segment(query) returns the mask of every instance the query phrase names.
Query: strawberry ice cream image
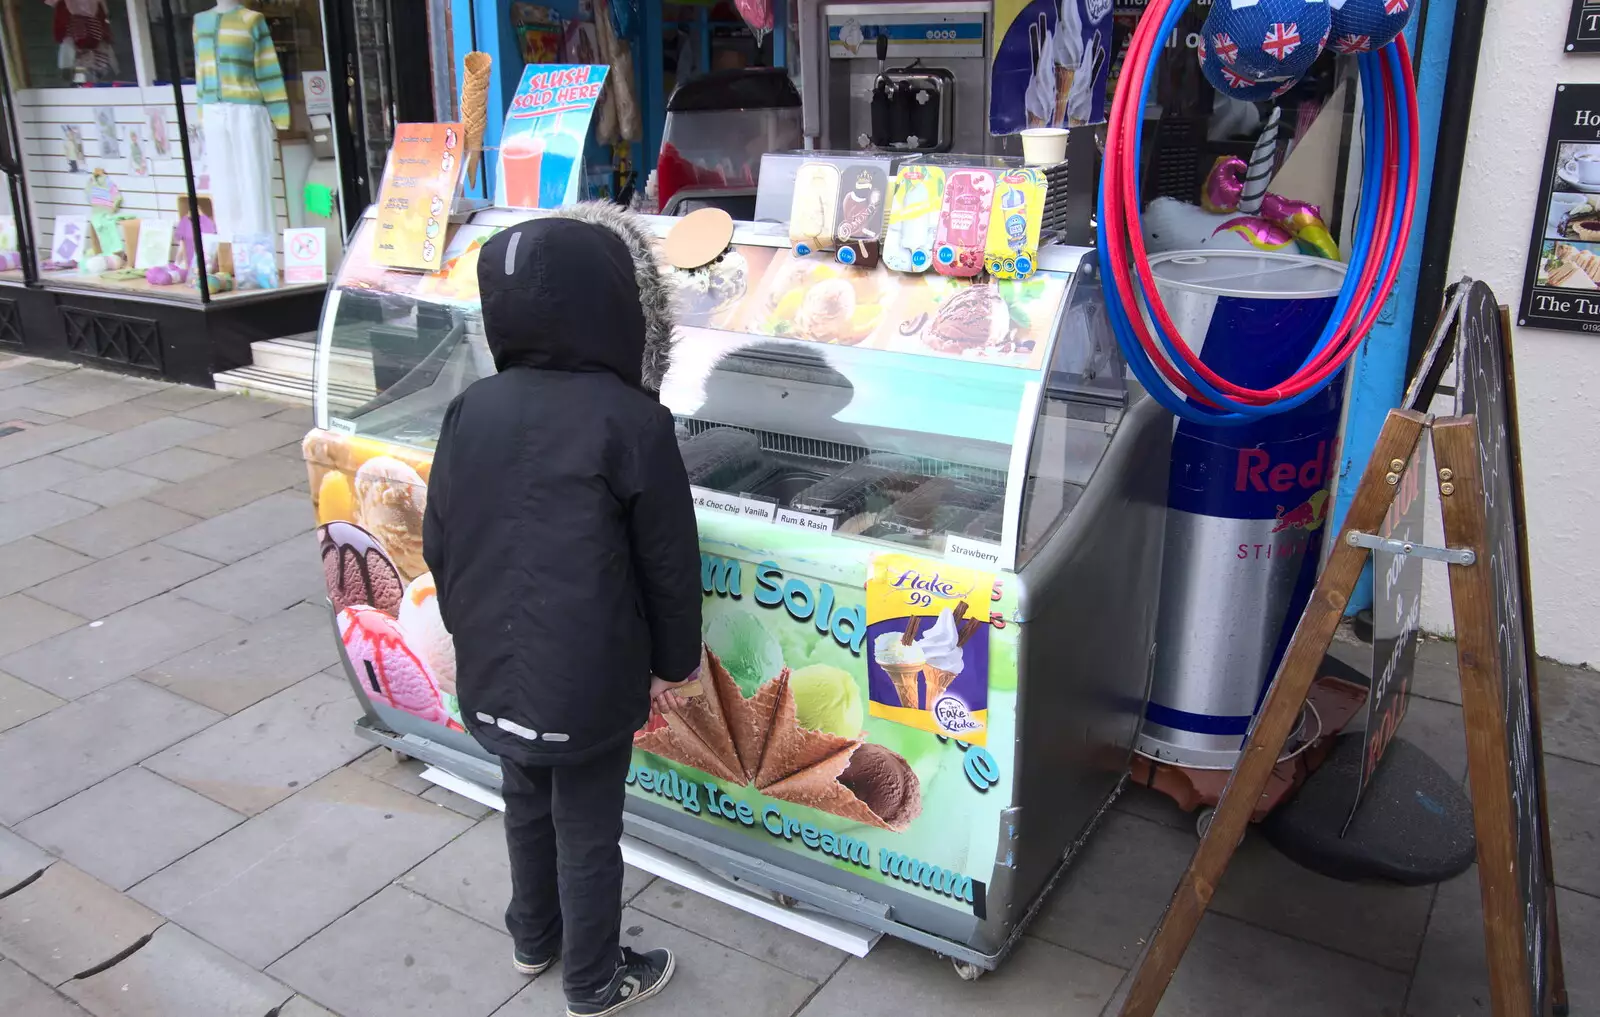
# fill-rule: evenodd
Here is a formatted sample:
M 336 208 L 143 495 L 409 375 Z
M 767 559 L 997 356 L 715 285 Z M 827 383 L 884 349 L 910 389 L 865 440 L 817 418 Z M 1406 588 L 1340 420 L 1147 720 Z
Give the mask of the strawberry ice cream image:
M 356 606 L 339 611 L 338 624 L 342 641 L 358 679 L 369 696 L 425 720 L 458 729 L 445 707 L 438 684 L 421 658 L 408 647 L 396 621 L 376 608 Z

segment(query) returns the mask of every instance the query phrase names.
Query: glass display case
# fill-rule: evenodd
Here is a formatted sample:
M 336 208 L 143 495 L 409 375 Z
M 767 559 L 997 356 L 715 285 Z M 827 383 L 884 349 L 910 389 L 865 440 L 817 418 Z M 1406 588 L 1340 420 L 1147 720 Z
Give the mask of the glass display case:
M 672 411 L 697 506 L 702 558 L 706 696 L 684 702 L 695 735 L 655 721 L 636 734 L 626 822 L 629 836 L 855 924 L 924 944 L 966 964 L 991 968 L 1123 777 L 1145 699 L 1162 545 L 1171 417 L 1131 388 L 1104 318 L 1092 251 L 1048 245 L 1032 278 L 1011 282 L 896 273 L 794 254 L 785 224 L 737 222 L 732 247 L 707 268 L 674 274 L 679 333 L 660 398 Z M 367 736 L 467 778 L 496 783 L 495 763 L 469 736 L 456 696 L 455 656 L 420 549 L 427 480 L 442 417 L 452 397 L 493 370 L 476 299 L 477 255 L 486 238 L 530 214 L 489 209 L 452 221 L 442 271 L 427 276 L 373 266 L 370 217 L 356 230 L 324 310 L 318 353 L 315 429 L 304 440 L 331 608 Z M 675 219 L 646 219 L 662 238 Z

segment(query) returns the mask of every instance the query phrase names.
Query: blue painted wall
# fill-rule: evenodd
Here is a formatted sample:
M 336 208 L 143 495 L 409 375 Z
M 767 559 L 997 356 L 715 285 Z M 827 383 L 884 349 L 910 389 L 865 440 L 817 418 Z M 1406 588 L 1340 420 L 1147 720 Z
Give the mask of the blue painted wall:
M 1411 237 L 1394 289 L 1367 341 L 1355 355 L 1339 469 L 1339 483 L 1329 532 L 1338 533 L 1354 495 L 1355 485 L 1374 447 L 1388 410 L 1398 405 L 1404 392 L 1406 367 L 1417 298 L 1416 288 L 1427 218 L 1445 80 L 1457 0 L 1429 0 L 1422 52 L 1418 55 L 1414 46 L 1419 27 L 1415 19 L 1406 32 L 1417 65 L 1419 117 L 1421 136 L 1418 188 Z M 1372 600 L 1370 561 L 1347 606 L 1347 615 L 1371 607 Z

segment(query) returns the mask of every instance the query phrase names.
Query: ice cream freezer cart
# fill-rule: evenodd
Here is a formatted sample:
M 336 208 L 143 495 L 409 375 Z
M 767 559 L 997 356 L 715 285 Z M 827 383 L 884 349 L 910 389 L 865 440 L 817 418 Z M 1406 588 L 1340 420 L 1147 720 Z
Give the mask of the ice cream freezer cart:
M 949 956 L 968 977 L 996 966 L 1121 784 L 1147 695 L 1162 550 L 1171 417 L 1131 389 L 1104 321 L 1091 251 L 1046 246 L 1033 278 L 1008 282 L 911 275 L 795 255 L 781 226 L 739 222 L 730 248 L 708 268 L 677 274 L 679 335 L 660 398 L 674 413 L 700 521 L 705 655 L 701 695 L 659 714 L 636 736 L 625 827 L 633 842 L 765 893 L 800 912 L 911 940 Z M 476 299 L 476 251 L 490 234 L 531 214 L 487 209 L 453 225 L 443 271 L 426 276 L 373 266 L 370 216 L 359 227 L 327 301 L 317 354 L 316 427 L 304 441 L 334 628 L 371 737 L 465 779 L 496 786 L 499 771 L 461 726 L 453 651 L 420 550 L 431 450 L 448 400 L 492 369 Z M 673 219 L 647 220 L 664 236 Z

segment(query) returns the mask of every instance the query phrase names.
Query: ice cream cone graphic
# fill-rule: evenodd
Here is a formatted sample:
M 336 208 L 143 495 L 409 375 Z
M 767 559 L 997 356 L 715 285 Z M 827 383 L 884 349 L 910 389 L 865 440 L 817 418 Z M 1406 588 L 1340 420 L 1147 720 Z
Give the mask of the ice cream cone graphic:
M 1077 68 L 1062 66 L 1058 63 L 1054 69 L 1056 91 L 1054 112 L 1052 124 L 1066 124 L 1068 120 L 1068 105 Z
M 958 672 L 954 672 L 933 667 L 931 663 L 924 671 L 925 678 L 927 685 L 927 697 L 930 710 L 936 699 L 945 693 L 958 676 Z
M 907 664 L 882 664 L 883 668 L 893 683 L 903 708 L 918 709 L 920 705 L 919 698 L 918 678 L 923 672 L 923 665 L 916 663 Z M 930 699 L 932 694 L 930 689 Z
M 735 786 L 753 785 L 763 794 L 823 811 L 848 820 L 894 831 L 905 830 L 922 810 L 920 781 L 905 759 L 889 749 L 858 738 L 847 738 L 802 726 L 787 667 L 760 686 L 755 695 L 746 699 L 714 653 L 703 650 L 702 680 L 710 685 L 700 697 L 655 708 L 647 725 L 633 736 L 635 747 L 696 769 Z

